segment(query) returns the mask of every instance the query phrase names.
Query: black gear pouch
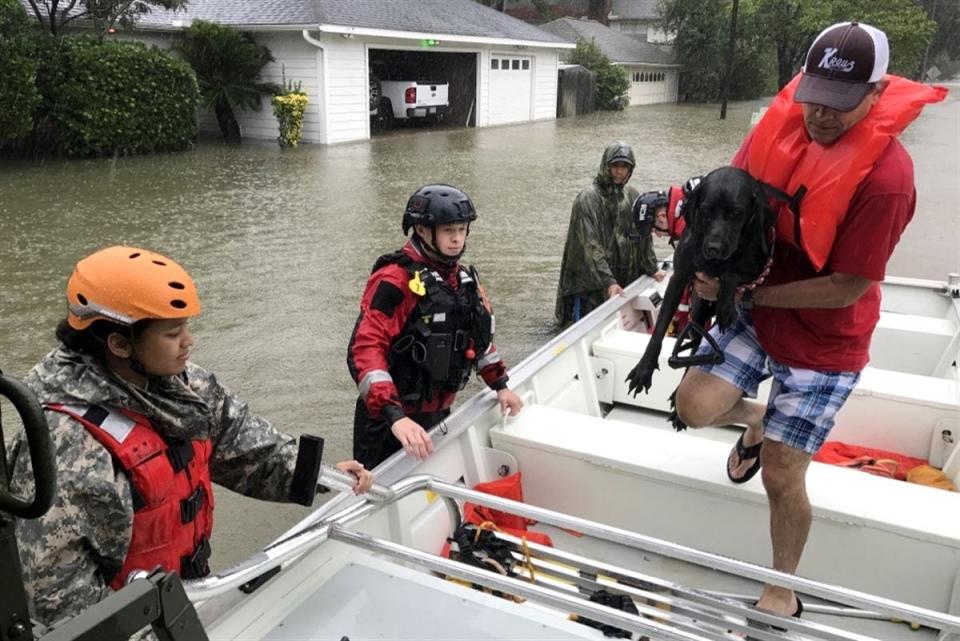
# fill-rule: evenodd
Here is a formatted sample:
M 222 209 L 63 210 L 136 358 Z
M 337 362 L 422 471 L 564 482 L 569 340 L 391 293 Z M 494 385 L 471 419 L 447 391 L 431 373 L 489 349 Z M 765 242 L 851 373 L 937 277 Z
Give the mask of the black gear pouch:
M 449 375 L 453 335 L 448 333 L 433 333 L 425 338 L 424 343 L 426 350 L 425 358 L 421 364 L 434 382 L 446 381 Z

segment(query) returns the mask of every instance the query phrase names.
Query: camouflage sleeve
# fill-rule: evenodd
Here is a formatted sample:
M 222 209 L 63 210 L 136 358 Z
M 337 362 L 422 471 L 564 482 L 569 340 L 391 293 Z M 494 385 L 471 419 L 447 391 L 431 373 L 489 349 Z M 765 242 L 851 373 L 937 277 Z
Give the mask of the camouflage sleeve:
M 601 228 L 599 196 L 592 190 L 586 190 L 576 197 L 573 207 L 565 252 L 564 263 L 568 272 L 562 275 L 562 290 L 565 295 L 596 291 L 604 291 L 611 285 L 617 282 L 610 265 L 607 250 L 602 240 L 605 231 Z
M 42 518 L 17 521 L 17 537 L 24 578 L 34 617 L 46 625 L 74 615 L 105 597 L 110 591 L 107 584 L 119 570 L 126 555 L 132 531 L 133 510 L 129 484 L 121 472 L 116 472 L 110 454 L 78 423 L 63 414 L 48 412 L 47 417 L 54 439 L 57 461 L 57 495 L 52 507 Z M 20 446 L 14 462 L 11 489 L 22 497 L 33 494 L 32 470 L 26 448 Z
M 288 502 L 298 449 L 295 437 L 279 432 L 267 421 L 251 413 L 247 404 L 233 394 L 217 380 L 213 374 L 191 364 L 188 376 L 191 387 L 211 404 L 218 419 L 212 431 L 213 451 L 211 459 L 211 477 L 214 482 L 244 495 L 259 499 L 280 502 Z

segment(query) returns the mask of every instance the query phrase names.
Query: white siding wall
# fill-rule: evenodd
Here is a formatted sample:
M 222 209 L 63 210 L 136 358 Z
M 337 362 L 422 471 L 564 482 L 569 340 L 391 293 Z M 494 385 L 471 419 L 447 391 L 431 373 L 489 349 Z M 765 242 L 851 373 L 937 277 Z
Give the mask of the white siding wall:
M 478 61 L 476 109 L 475 123 L 476 127 L 484 127 L 490 125 L 489 115 L 490 101 L 489 82 L 490 84 L 491 60 L 492 57 L 490 47 L 482 47 L 479 52 Z
M 320 115 L 320 98 L 317 49 L 305 41 L 298 30 L 293 32 L 255 33 L 255 41 L 269 48 L 276 61 L 267 65 L 261 73 L 261 81 L 281 84 L 283 75 L 289 80 L 302 83 L 302 88 L 307 94 L 309 102 L 304 117 L 303 140 L 307 142 L 319 142 L 321 138 Z M 262 97 L 260 112 L 235 109 L 244 137 L 273 140 L 279 136 L 278 124 L 273 113 L 269 97 Z
M 327 58 L 322 70 L 326 75 L 326 126 L 327 136 L 324 142 L 329 144 L 369 138 L 369 85 L 367 57 L 365 44 L 362 39 L 345 39 L 337 35 L 331 36 L 325 33 L 321 39 L 324 44 L 324 54 Z
M 678 72 L 674 69 L 669 69 L 640 65 L 623 65 L 630 81 L 629 94 L 630 106 L 648 104 L 675 103 L 677 99 L 677 90 Z
M 557 110 L 559 52 L 555 50 L 536 51 L 534 59 L 534 120 L 555 119 Z

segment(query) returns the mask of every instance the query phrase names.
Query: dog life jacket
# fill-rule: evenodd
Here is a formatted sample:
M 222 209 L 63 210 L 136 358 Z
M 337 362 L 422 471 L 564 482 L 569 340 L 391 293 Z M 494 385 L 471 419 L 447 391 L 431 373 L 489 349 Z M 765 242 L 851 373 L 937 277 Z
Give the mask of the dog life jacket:
M 434 270 L 413 260 L 403 251 L 382 256 L 374 265 L 374 272 L 391 263 L 404 267 L 410 277 L 408 287 L 419 299 L 399 336 L 393 341 L 388 358 L 388 367 L 402 401 L 409 403 L 432 400 L 436 391 L 458 392 L 464 388 L 492 341 L 495 324 L 494 316 L 474 268 L 458 268 L 459 287 L 454 289 Z
M 213 496 L 209 467 L 212 446 L 210 439 L 166 442 L 152 427 L 147 417 L 125 410 L 107 410 L 98 406 L 47 404 L 47 409 L 65 414 L 82 424 L 87 430 L 110 454 L 129 480 L 134 510 L 131 541 L 121 569 L 109 582 L 111 588 L 118 590 L 123 587 L 129 574 L 136 570 L 152 571 L 158 565 L 167 571 L 175 571 L 184 579 L 199 578 L 209 573 L 210 539 L 213 521 Z
M 925 85 L 896 76 L 885 76 L 889 84 L 866 116 L 831 145 L 822 146 L 810 139 L 805 127 L 801 104 L 793 102 L 794 94 L 802 74 L 798 74 L 777 96 L 756 127 L 747 154 L 744 169 L 755 178 L 793 196 L 802 195 L 797 208 L 777 203 L 777 236 L 804 251 L 815 268 L 821 270 L 829 258 L 838 227 L 843 221 L 856 190 L 892 139 L 899 135 L 920 113 L 925 105 L 943 100 L 947 92 L 945 88 Z
M 684 196 L 682 188 L 677 186 L 670 186 L 668 196 L 668 203 L 666 212 L 669 236 L 669 239 L 672 244 L 679 240 L 685 230 L 686 224 L 682 212 L 682 208 L 684 201 Z
M 678 186 L 670 186 L 668 192 L 668 202 L 666 211 L 668 239 L 672 247 L 680 239 L 686 227 L 686 222 L 683 216 L 684 193 L 682 188 Z M 678 336 L 683 330 L 689 318 L 691 298 L 691 285 L 687 285 L 684 289 L 676 310 L 667 331 L 667 336 Z

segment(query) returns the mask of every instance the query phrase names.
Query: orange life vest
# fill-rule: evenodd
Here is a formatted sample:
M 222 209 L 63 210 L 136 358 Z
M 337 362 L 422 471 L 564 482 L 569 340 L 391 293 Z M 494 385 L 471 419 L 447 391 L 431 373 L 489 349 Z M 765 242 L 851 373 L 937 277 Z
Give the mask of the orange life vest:
M 897 136 L 918 116 L 925 105 L 943 100 L 947 93 L 946 88 L 921 84 L 896 76 L 885 76 L 889 84 L 866 117 L 829 146 L 823 146 L 810 140 L 805 128 L 801 105 L 792 99 L 801 76 L 799 73 L 777 96 L 756 127 L 747 155 L 744 169 L 754 177 L 792 196 L 807 188 L 799 202 L 798 216 L 786 205 L 778 204 L 777 236 L 804 251 L 817 271 L 826 264 L 839 226 L 843 221 L 855 192 L 891 140 Z
M 136 570 L 152 571 L 158 565 L 167 571 L 175 571 L 183 578 L 199 578 L 209 573 L 208 561 L 210 556 L 209 538 L 212 530 L 214 501 L 209 468 L 212 445 L 209 439 L 168 443 L 152 427 L 147 417 L 125 410 L 108 410 L 95 406 L 48 404 L 47 409 L 65 414 L 81 423 L 96 440 L 108 451 L 130 481 L 134 512 L 131 541 L 120 571 L 109 581 L 114 591 L 123 587 L 130 573 Z

